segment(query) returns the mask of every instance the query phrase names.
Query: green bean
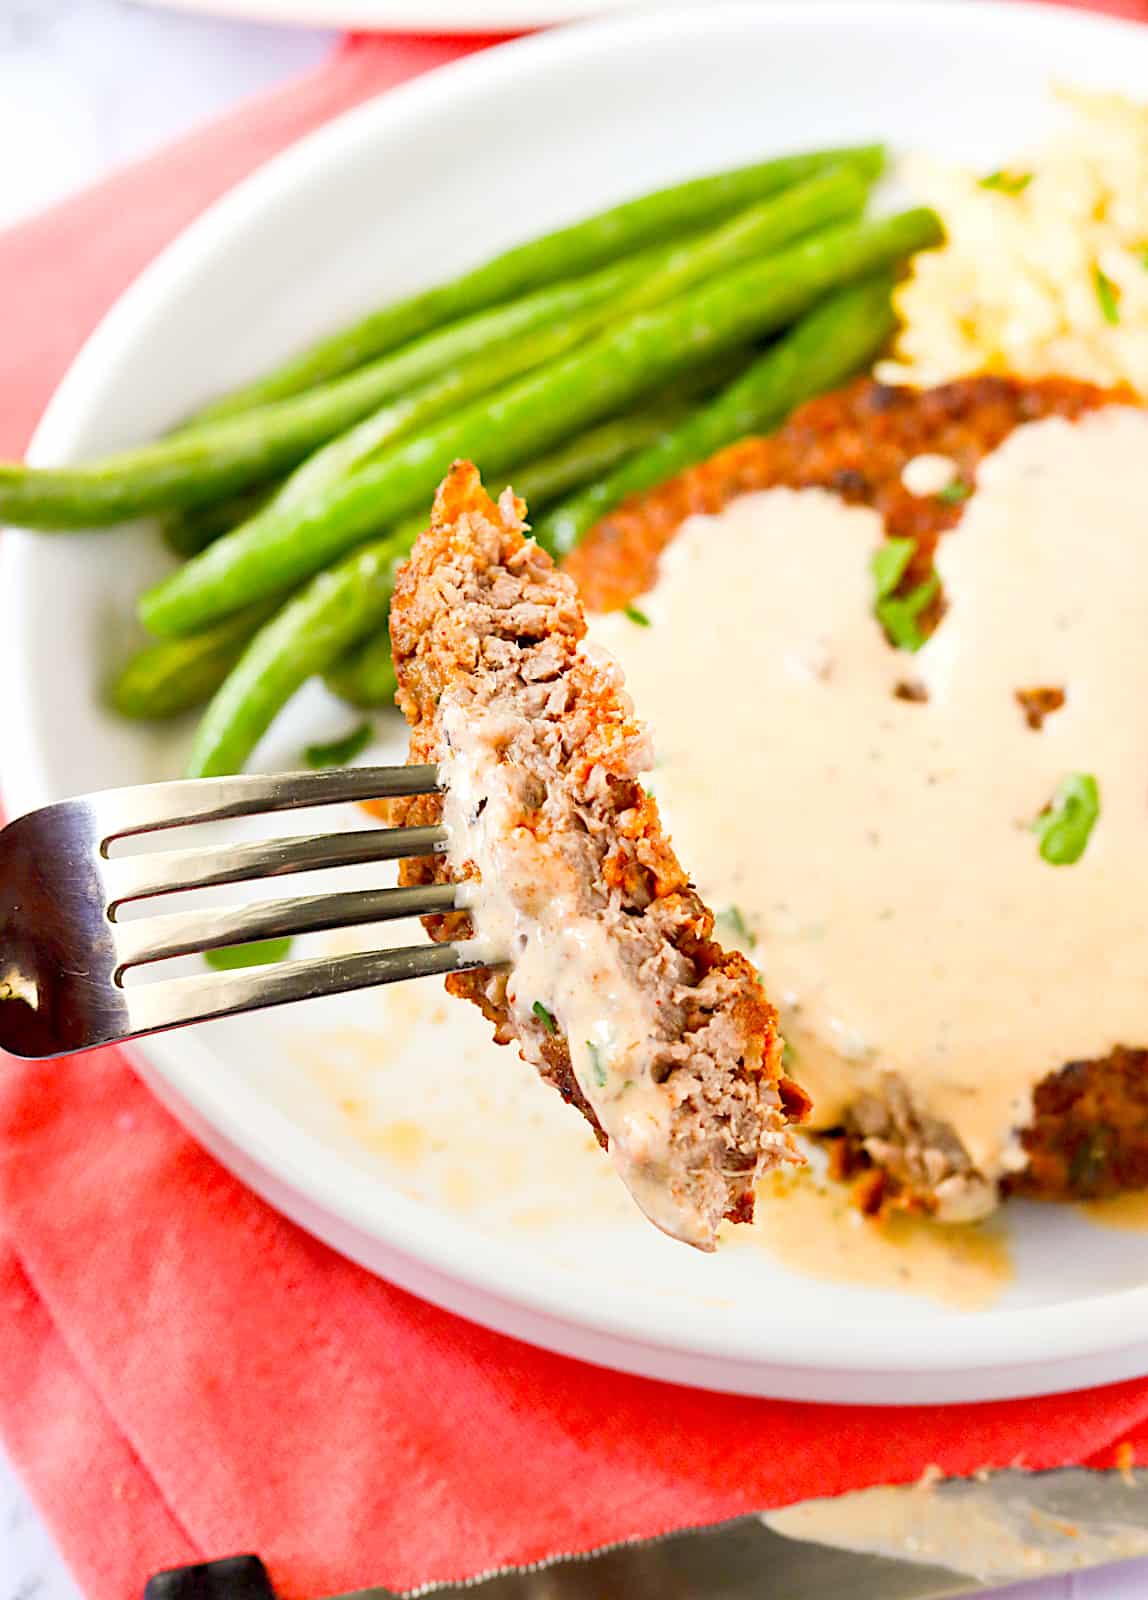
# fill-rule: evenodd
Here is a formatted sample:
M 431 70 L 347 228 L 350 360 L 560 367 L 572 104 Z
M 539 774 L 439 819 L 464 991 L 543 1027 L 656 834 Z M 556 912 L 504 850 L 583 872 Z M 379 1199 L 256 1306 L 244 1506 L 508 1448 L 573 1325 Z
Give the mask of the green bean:
M 570 552 L 602 517 L 632 494 L 647 490 L 747 434 L 771 429 L 802 401 L 837 385 L 872 359 L 887 341 L 897 324 L 891 302 L 892 277 L 886 273 L 844 290 L 815 306 L 746 372 L 713 400 L 649 447 L 553 509 L 534 526 L 535 537 L 556 559 Z
M 652 444 L 683 419 L 683 410 L 668 407 L 613 419 L 588 430 L 557 450 L 506 474 L 508 484 L 527 504 L 529 512 L 533 513 Z
M 500 474 L 513 462 L 547 450 L 578 427 L 614 413 L 662 379 L 707 362 L 711 357 L 792 321 L 827 293 L 940 240 L 940 224 L 932 211 L 919 208 L 890 217 L 842 225 L 811 236 L 764 261 L 737 268 L 655 309 L 639 312 L 573 352 L 400 442 L 339 484 L 281 512 L 269 511 L 217 542 L 142 598 L 140 615 L 150 631 L 162 634 L 196 631 L 212 619 L 305 578 L 428 499 L 449 462 L 462 455 L 482 462 L 487 474 Z
M 262 602 L 224 619 L 202 633 L 151 642 L 138 651 L 120 671 L 108 689 L 108 702 L 121 716 L 134 720 L 167 720 L 205 703 L 218 689 L 242 655 L 250 639 L 276 609 L 278 601 Z
M 788 335 L 725 390 L 698 418 L 697 442 L 706 455 L 758 429 L 775 427 L 798 405 L 845 382 L 878 355 L 898 326 L 891 298 L 896 275 L 888 271 L 875 274 L 829 297 L 804 316 Z
M 371 722 L 363 720 L 343 734 L 331 739 L 310 744 L 304 748 L 303 756 L 306 766 L 318 770 L 331 767 L 345 767 L 352 764 L 357 756 L 371 743 L 373 732 Z
M 760 258 L 819 228 L 861 215 L 871 186 L 870 180 L 850 165 L 831 168 L 745 209 L 714 229 L 676 245 L 654 271 L 644 276 L 620 296 L 619 312 L 626 313 L 657 305 L 741 263 Z
M 250 490 L 222 499 L 170 513 L 162 519 L 160 531 L 165 545 L 176 556 L 185 560 L 198 553 L 219 537 L 248 520 L 266 505 L 275 491 L 275 484 Z
M 353 649 L 326 672 L 324 681 L 330 690 L 353 707 L 366 710 L 393 705 L 397 688 L 397 678 L 391 653 L 389 634 L 384 621 L 376 632 Z
M 287 470 L 400 393 L 402 405 L 437 382 L 445 382 L 501 348 L 564 326 L 610 300 L 655 269 L 668 252 L 661 247 L 585 278 L 551 288 L 461 326 L 456 326 L 324 387 L 235 418 L 184 432 L 142 447 L 71 468 L 37 469 L 17 464 L 0 464 L 0 519 L 17 525 L 48 529 L 86 528 L 113 523 L 155 510 L 190 507 L 230 496 Z
M 304 391 L 353 369 L 445 323 L 508 300 L 523 291 L 593 269 L 649 243 L 676 236 L 780 190 L 830 166 L 848 161 L 873 178 L 884 167 L 884 148 L 872 145 L 824 150 L 783 157 L 684 182 L 629 201 L 507 251 L 451 281 L 394 302 L 318 342 L 263 377 L 230 392 L 199 414 L 204 419 L 230 416 Z
M 658 386 L 656 400 L 658 406 L 679 407 L 713 395 L 743 372 L 760 351 L 757 345 L 750 345 L 723 352 L 717 357 L 674 376 Z
M 189 776 L 216 776 L 239 771 L 280 709 L 307 679 L 326 670 L 358 641 L 383 625 L 389 606 L 396 565 L 407 551 L 385 538 L 357 550 L 336 567 L 317 576 L 286 604 L 254 637 L 208 706 L 197 731 L 187 769 Z

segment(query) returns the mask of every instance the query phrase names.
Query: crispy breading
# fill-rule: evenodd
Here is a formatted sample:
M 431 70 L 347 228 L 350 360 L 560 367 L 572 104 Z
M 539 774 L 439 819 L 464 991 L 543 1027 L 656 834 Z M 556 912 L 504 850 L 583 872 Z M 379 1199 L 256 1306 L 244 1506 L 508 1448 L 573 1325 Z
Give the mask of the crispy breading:
M 481 1006 L 500 1043 L 517 1042 L 523 1055 L 587 1117 L 645 1211 L 668 1232 L 710 1249 L 721 1217 L 743 1222 L 752 1216 L 755 1180 L 768 1165 L 797 1158 L 785 1127 L 808 1109 L 804 1094 L 782 1074 L 775 1015 L 752 963 L 712 940 L 713 915 L 693 889 L 662 828 L 656 804 L 639 782 L 650 750 L 615 663 L 583 645 L 587 625 L 575 585 L 523 531 L 524 506 L 508 492 L 496 507 L 469 463 L 457 463 L 439 490 L 431 522 L 398 578 L 390 617 L 400 705 L 410 725 L 410 760 L 459 774 L 464 747 L 481 751 L 480 797 L 452 833 L 452 854 L 403 863 L 402 882 L 414 884 L 466 879 L 488 891 L 469 830 L 490 829 L 500 865 L 498 891 L 510 904 L 506 938 L 522 945 L 511 965 L 451 975 L 447 988 Z M 518 975 L 549 937 L 569 967 L 583 947 L 596 949 L 608 977 L 601 996 L 626 1021 L 617 1050 L 626 1067 L 594 1081 L 581 1061 L 584 1025 L 571 1044 L 566 1021 L 594 1003 L 591 980 L 568 983 L 567 1007 L 549 991 L 534 998 L 515 989 Z M 481 909 L 425 919 L 435 940 L 465 939 L 486 930 Z M 443 819 L 443 795 L 393 802 L 392 822 L 423 825 Z M 579 927 L 583 945 L 560 945 L 564 929 L 552 927 L 556 906 Z M 452 796 L 465 792 L 461 776 L 450 784 Z

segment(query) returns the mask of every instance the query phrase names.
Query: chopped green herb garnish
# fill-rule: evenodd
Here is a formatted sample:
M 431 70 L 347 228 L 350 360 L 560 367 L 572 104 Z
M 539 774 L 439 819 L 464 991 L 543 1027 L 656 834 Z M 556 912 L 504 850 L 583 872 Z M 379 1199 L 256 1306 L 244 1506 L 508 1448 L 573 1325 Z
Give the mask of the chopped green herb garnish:
M 734 936 L 751 948 L 756 946 L 756 936 L 748 925 L 742 912 L 738 906 L 732 904 L 716 916 L 715 920 L 719 927 L 728 928 Z
M 1141 247 L 1139 254 L 1139 258 L 1141 266 L 1148 270 L 1148 244 Z
M 623 614 L 632 622 L 637 625 L 644 627 L 650 627 L 650 618 L 640 609 L 633 605 L 627 605 L 623 610 Z
M 369 722 L 364 721 L 340 738 L 326 743 L 316 743 L 305 748 L 304 759 L 308 767 L 315 769 L 348 766 L 370 742 L 373 730 Z
M 291 937 L 283 937 L 218 948 L 204 953 L 204 958 L 208 965 L 220 971 L 224 971 L 251 966 L 274 964 L 286 958 L 292 943 Z
M 936 498 L 945 504 L 954 505 L 963 503 L 972 493 L 971 486 L 959 479 L 955 479 L 936 493 Z
M 887 597 L 877 601 L 876 614 L 890 641 L 896 648 L 911 652 L 919 650 L 928 637 L 919 624 L 919 619 L 940 593 L 940 581 L 934 573 L 903 597 Z
M 918 624 L 919 615 L 932 603 L 939 591 L 939 579 L 933 574 L 907 594 L 897 597 L 894 593 L 908 569 L 916 549 L 916 540 L 906 537 L 886 539 L 873 553 L 870 564 L 876 590 L 875 601 L 876 614 L 890 640 L 898 648 L 913 652 L 920 648 L 926 637 Z
M 595 1083 L 599 1087 L 605 1087 L 607 1080 L 607 1071 L 599 1048 L 593 1041 L 586 1041 L 586 1048 L 589 1053 L 591 1067 Z
M 916 548 L 916 541 L 908 537 L 887 539 L 873 552 L 870 565 L 876 588 L 876 599 L 879 601 L 890 595 L 896 590 L 910 563 Z
M 539 1000 L 532 1004 L 532 1012 L 550 1035 L 555 1035 L 557 1031 L 557 1021 L 553 1014 Z
M 781 1061 L 783 1068 L 790 1068 L 796 1065 L 797 1059 L 797 1051 L 788 1040 L 783 1040 L 783 1044 Z
M 1083 854 L 1100 812 L 1099 788 L 1094 776 L 1076 773 L 1063 778 L 1049 805 L 1030 825 L 1040 838 L 1039 851 L 1041 858 L 1052 865 L 1075 864 Z
M 980 186 L 985 189 L 996 190 L 1012 195 L 1021 194 L 1032 181 L 1033 172 L 1011 172 L 1000 170 L 991 173 L 979 180 Z
M 1104 319 L 1111 325 L 1120 323 L 1120 292 L 1118 287 L 1097 264 L 1094 268 L 1094 283 L 1096 295 Z

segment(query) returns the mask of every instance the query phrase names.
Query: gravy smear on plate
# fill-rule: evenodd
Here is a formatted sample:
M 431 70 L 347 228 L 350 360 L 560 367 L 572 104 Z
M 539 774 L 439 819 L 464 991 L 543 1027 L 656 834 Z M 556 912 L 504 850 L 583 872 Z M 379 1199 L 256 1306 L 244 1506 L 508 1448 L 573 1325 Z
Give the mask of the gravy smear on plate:
M 1031 1119 L 1034 1086 L 1066 1062 L 1141 1041 L 1148 1030 L 1144 914 L 1148 896 L 1148 743 L 1141 728 L 1148 695 L 1148 539 L 1148 415 L 1112 405 L 1073 423 L 1054 418 L 1020 427 L 983 463 L 959 527 L 940 541 L 935 559 L 947 609 L 935 633 L 916 655 L 891 648 L 874 616 L 871 558 L 884 537 L 880 516 L 820 490 L 774 489 L 738 498 L 720 516 L 692 518 L 663 555 L 658 583 L 641 601 L 648 628 L 618 613 L 595 620 L 591 634 L 621 658 L 629 687 L 653 729 L 659 758 L 651 782 L 679 852 L 697 867 L 699 892 L 746 924 L 794 1055 L 792 1070 L 814 1098 L 813 1126 L 832 1127 L 865 1093 L 907 1092 L 917 1114 L 954 1132 L 982 1181 L 949 1198 L 938 1190 L 939 1214 L 956 1220 L 991 1210 L 999 1179 L 1025 1162 L 1017 1132 Z M 1080 859 L 1059 867 L 1044 860 L 1032 824 L 1070 774 L 1094 777 L 1101 809 Z M 1061 690 L 1065 702 L 1033 728 L 1017 693 L 1042 688 Z

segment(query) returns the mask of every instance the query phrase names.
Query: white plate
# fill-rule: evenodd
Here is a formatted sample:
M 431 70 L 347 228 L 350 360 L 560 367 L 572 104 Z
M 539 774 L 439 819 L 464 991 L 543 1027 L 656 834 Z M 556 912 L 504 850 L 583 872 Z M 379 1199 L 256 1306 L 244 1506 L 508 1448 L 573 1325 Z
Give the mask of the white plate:
M 326 28 L 351 28 L 450 34 L 511 32 L 585 18 L 646 3 L 650 0 L 425 0 L 320 0 L 143 0 L 156 7 Z
M 354 28 L 451 34 L 506 32 L 542 27 L 636 7 L 651 11 L 659 0 L 142 0 L 153 6 L 262 20 L 334 28 Z M 660 0 L 663 8 L 681 0 Z M 907 4 L 918 4 L 921 0 L 901 0 Z
M 1148 1257 L 1139 1236 L 1100 1230 L 1064 1209 L 1011 1209 L 1018 1276 L 994 1309 L 962 1314 L 926 1300 L 802 1278 L 743 1240 L 710 1259 L 668 1242 L 638 1220 L 579 1120 L 509 1054 L 489 1046 L 478 1014 L 443 1002 L 437 984 L 216 1024 L 150 1042 L 138 1055 L 154 1087 L 214 1151 L 283 1210 L 359 1261 L 436 1301 L 522 1337 L 617 1367 L 730 1390 L 852 1402 L 975 1399 L 1084 1385 L 1148 1371 Z M 191 406 L 358 307 L 463 266 L 469 260 L 634 191 L 779 148 L 881 136 L 995 166 L 1025 149 L 1050 117 L 1045 85 L 1058 77 L 1148 94 L 1148 30 L 1032 6 L 855 4 L 724 7 L 588 26 L 536 38 L 467 60 L 352 113 L 272 163 L 187 232 L 126 295 L 76 362 L 36 436 L 40 462 L 70 460 L 156 432 Z M 80 537 L 4 536 L 0 644 L 7 802 L 16 811 L 77 791 L 175 772 L 179 750 L 99 710 L 99 663 L 126 644 L 134 589 L 159 560 L 150 537 L 131 530 Z M 306 731 L 330 732 L 344 718 L 318 691 L 305 693 L 261 753 L 263 763 L 291 764 Z

